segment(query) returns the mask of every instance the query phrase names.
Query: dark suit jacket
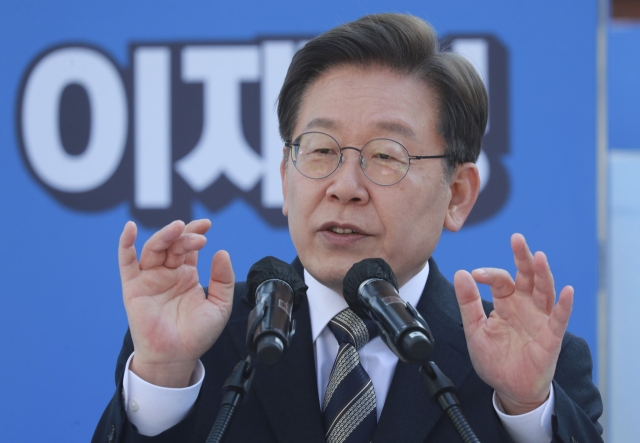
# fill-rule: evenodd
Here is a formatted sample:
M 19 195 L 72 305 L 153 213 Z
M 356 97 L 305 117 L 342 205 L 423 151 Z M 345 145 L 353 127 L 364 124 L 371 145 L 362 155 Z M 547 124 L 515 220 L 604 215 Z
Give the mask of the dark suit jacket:
M 225 438 L 225 442 L 325 443 L 318 393 L 308 305 L 305 299 L 293 315 L 297 325 L 296 333 L 287 352 L 277 366 L 257 368 L 251 390 L 239 408 Z M 248 314 L 252 308 L 246 298 L 246 284 L 238 283 L 235 288 L 234 306 L 230 321 L 217 342 L 201 359 L 206 369 L 206 375 L 196 405 L 184 420 L 156 437 L 142 437 L 126 418 L 122 400 L 122 382 L 125 363 L 134 348 L 128 331 L 116 368 L 116 392 L 101 419 L 93 437 L 93 442 L 205 442 L 218 412 L 222 397 L 222 386 L 237 362 L 246 357 L 245 340 Z M 459 310 L 452 285 L 445 279 L 431 258 L 429 276 L 417 309 L 424 316 L 434 335 L 436 344 L 432 359 L 457 387 L 457 396 L 472 428 L 482 442 L 511 442 L 492 406 L 492 389 L 481 380 L 473 369 L 468 353 Z M 600 442 L 602 429 L 597 421 L 602 412 L 601 397 L 591 378 L 592 364 L 589 350 L 585 341 L 567 332 L 564 340 L 554 379 L 555 399 L 555 414 L 553 422 L 554 442 Z M 417 366 L 399 362 L 372 442 L 452 442 L 461 441 L 449 419 L 428 396 Z M 296 259 L 294 266 L 303 275 L 301 263 Z M 493 305 L 484 301 L 485 312 L 490 312 Z

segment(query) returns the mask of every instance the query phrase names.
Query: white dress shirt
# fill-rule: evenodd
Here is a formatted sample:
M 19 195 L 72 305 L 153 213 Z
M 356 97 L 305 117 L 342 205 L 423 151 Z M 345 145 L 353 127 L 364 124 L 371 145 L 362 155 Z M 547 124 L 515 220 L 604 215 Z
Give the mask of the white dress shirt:
M 200 363 L 192 375 L 191 384 L 188 388 L 175 389 L 159 387 L 146 382 L 129 370 L 130 357 L 127 363 L 123 385 L 123 396 L 128 418 L 138 429 L 141 434 L 151 436 L 156 435 L 180 422 L 188 413 L 195 402 L 204 378 L 204 366 Z M 309 306 L 317 376 L 317 386 L 321 408 L 326 388 L 339 346 L 333 334 L 327 326 L 330 320 L 348 306 L 342 296 L 319 283 L 305 270 L 305 282 L 308 286 L 307 297 Z M 554 394 L 552 385 L 549 399 L 537 409 L 526 414 L 515 416 L 505 414 L 495 391 L 493 398 L 493 406 L 507 431 L 516 443 L 547 443 L 551 441 L 551 418 L 554 408 Z M 377 405 L 377 415 L 379 419 L 388 392 L 398 359 L 384 343 L 378 336 L 359 350 L 361 362 L 371 379 L 375 389 Z M 415 307 L 418 303 L 429 273 L 428 262 L 425 268 L 399 289 L 400 297 Z

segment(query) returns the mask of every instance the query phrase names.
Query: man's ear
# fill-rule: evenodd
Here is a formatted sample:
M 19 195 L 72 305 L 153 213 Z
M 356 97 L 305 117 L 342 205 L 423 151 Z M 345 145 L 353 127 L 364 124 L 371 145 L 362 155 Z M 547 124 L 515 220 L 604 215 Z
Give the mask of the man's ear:
M 286 217 L 288 216 L 287 197 L 287 190 L 286 181 L 287 167 L 286 162 L 288 161 L 288 157 L 285 157 L 286 152 L 287 148 L 283 146 L 283 158 L 281 162 L 280 169 L 281 178 L 282 184 L 283 202 L 282 211 L 284 216 Z
M 463 225 L 467 217 L 471 211 L 478 197 L 480 186 L 480 180 L 478 170 L 475 164 L 469 162 L 458 165 L 449 183 L 451 197 L 445 218 L 444 225 L 447 230 L 454 232 L 459 230 Z

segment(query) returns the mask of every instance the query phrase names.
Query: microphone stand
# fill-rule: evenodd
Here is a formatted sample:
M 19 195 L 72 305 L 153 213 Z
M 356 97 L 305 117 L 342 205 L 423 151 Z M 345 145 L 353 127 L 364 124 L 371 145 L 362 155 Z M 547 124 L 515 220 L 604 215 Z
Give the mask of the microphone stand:
M 245 394 L 249 391 L 255 372 L 255 367 L 251 363 L 251 357 L 247 356 L 246 360 L 241 360 L 236 366 L 230 376 L 226 381 L 223 387 L 226 391 L 223 397 L 220 410 L 217 416 L 216 420 L 208 437 L 205 443 L 220 443 L 224 437 L 238 405 L 240 404 Z
M 381 333 L 381 337 L 385 343 L 399 359 L 407 363 L 416 363 L 420 365 L 420 371 L 429 394 L 449 417 L 464 443 L 480 443 L 463 414 L 459 403 L 454 393 L 456 388 L 433 361 L 427 361 L 428 356 L 433 352 L 434 340 L 429 327 L 424 319 L 411 304 L 406 303 L 406 308 L 411 314 L 424 328 L 424 333 L 419 334 L 413 333 L 405 334 L 402 344 L 396 345 L 384 326 L 377 319 L 376 322 Z
M 433 361 L 429 361 L 420 366 L 420 372 L 426 385 L 429 394 L 440 406 L 444 412 L 448 415 L 457 431 L 464 443 L 480 443 L 463 414 L 459 403 L 454 393 L 455 387 L 448 377 L 447 378 Z
M 274 365 L 280 359 L 283 350 L 279 353 L 268 352 L 269 349 L 254 348 L 253 339 L 262 319 L 267 315 L 267 307 L 263 302 L 254 308 L 249 318 L 250 323 L 247 334 L 247 346 L 249 353 L 245 360 L 241 360 L 235 367 L 232 373 L 223 386 L 226 390 L 221 403 L 221 407 L 208 437 L 205 443 L 221 443 L 226 433 L 237 408 L 250 388 L 255 372 L 256 365 L 252 361 L 251 355 L 258 364 Z M 287 340 L 295 334 L 295 319 L 291 324 Z
M 223 390 L 226 389 L 218 414 L 208 437 L 205 443 L 221 443 L 226 433 L 237 408 L 250 388 L 255 371 L 255 365 L 252 365 L 251 356 L 253 352 L 250 352 L 246 359 L 239 362 L 223 386 Z M 257 306 L 253 311 L 256 315 L 249 326 L 247 336 L 247 347 L 252 351 L 251 340 L 261 320 L 266 314 L 266 306 Z
M 428 361 L 427 357 L 433 352 L 434 340 L 429 327 L 424 319 L 411 304 L 406 303 L 406 308 L 412 315 L 424 328 L 424 333 L 419 334 L 413 333 L 406 333 L 401 345 L 396 345 L 382 324 L 376 320 L 382 339 L 400 360 L 409 363 L 418 363 L 424 381 L 429 394 L 449 417 L 464 443 L 480 443 L 464 416 L 460 405 L 454 393 L 456 388 L 433 361 Z

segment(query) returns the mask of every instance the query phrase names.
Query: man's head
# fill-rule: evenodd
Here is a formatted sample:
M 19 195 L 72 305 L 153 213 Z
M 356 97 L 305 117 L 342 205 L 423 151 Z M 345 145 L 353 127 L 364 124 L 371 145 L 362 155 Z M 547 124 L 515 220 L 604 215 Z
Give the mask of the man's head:
M 413 156 L 449 155 L 445 162 L 433 159 L 411 160 L 405 178 L 391 186 L 382 186 L 371 181 L 361 168 L 358 153 L 350 149 L 343 151 L 344 161 L 331 175 L 320 179 L 309 179 L 288 163 L 292 161 L 287 147 L 281 170 L 283 178 L 284 214 L 288 217 L 291 236 L 303 265 L 317 279 L 340 293 L 342 279 L 353 263 L 369 257 L 381 257 L 391 264 L 401 286 L 422 268 L 438 243 L 443 227 L 455 231 L 461 227 L 476 199 L 479 187 L 478 173 L 474 163 L 479 153 L 487 112 L 486 92 L 473 67 L 460 56 L 438 52 L 435 33 L 430 26 L 415 17 L 388 14 L 367 17 L 334 29 L 307 43 L 294 57 L 280 94 L 278 110 L 281 136 L 289 142 L 310 131 L 321 132 L 332 137 L 340 146 L 360 149 L 371 140 L 382 138 L 398 141 Z
M 488 101 L 486 91 L 481 79 L 471 64 L 459 54 L 440 51 L 436 33 L 433 27 L 417 17 L 399 14 L 379 14 L 366 16 L 328 31 L 310 41 L 295 54 L 288 71 L 278 99 L 279 132 L 283 140 L 291 142 L 294 129 L 306 91 L 314 80 L 331 68 L 346 65 L 368 69 L 382 67 L 403 75 L 421 80 L 432 89 L 436 96 L 438 117 L 437 130 L 445 143 L 445 152 L 450 156 L 445 160 L 449 176 L 458 164 L 476 161 L 479 155 L 488 115 Z

